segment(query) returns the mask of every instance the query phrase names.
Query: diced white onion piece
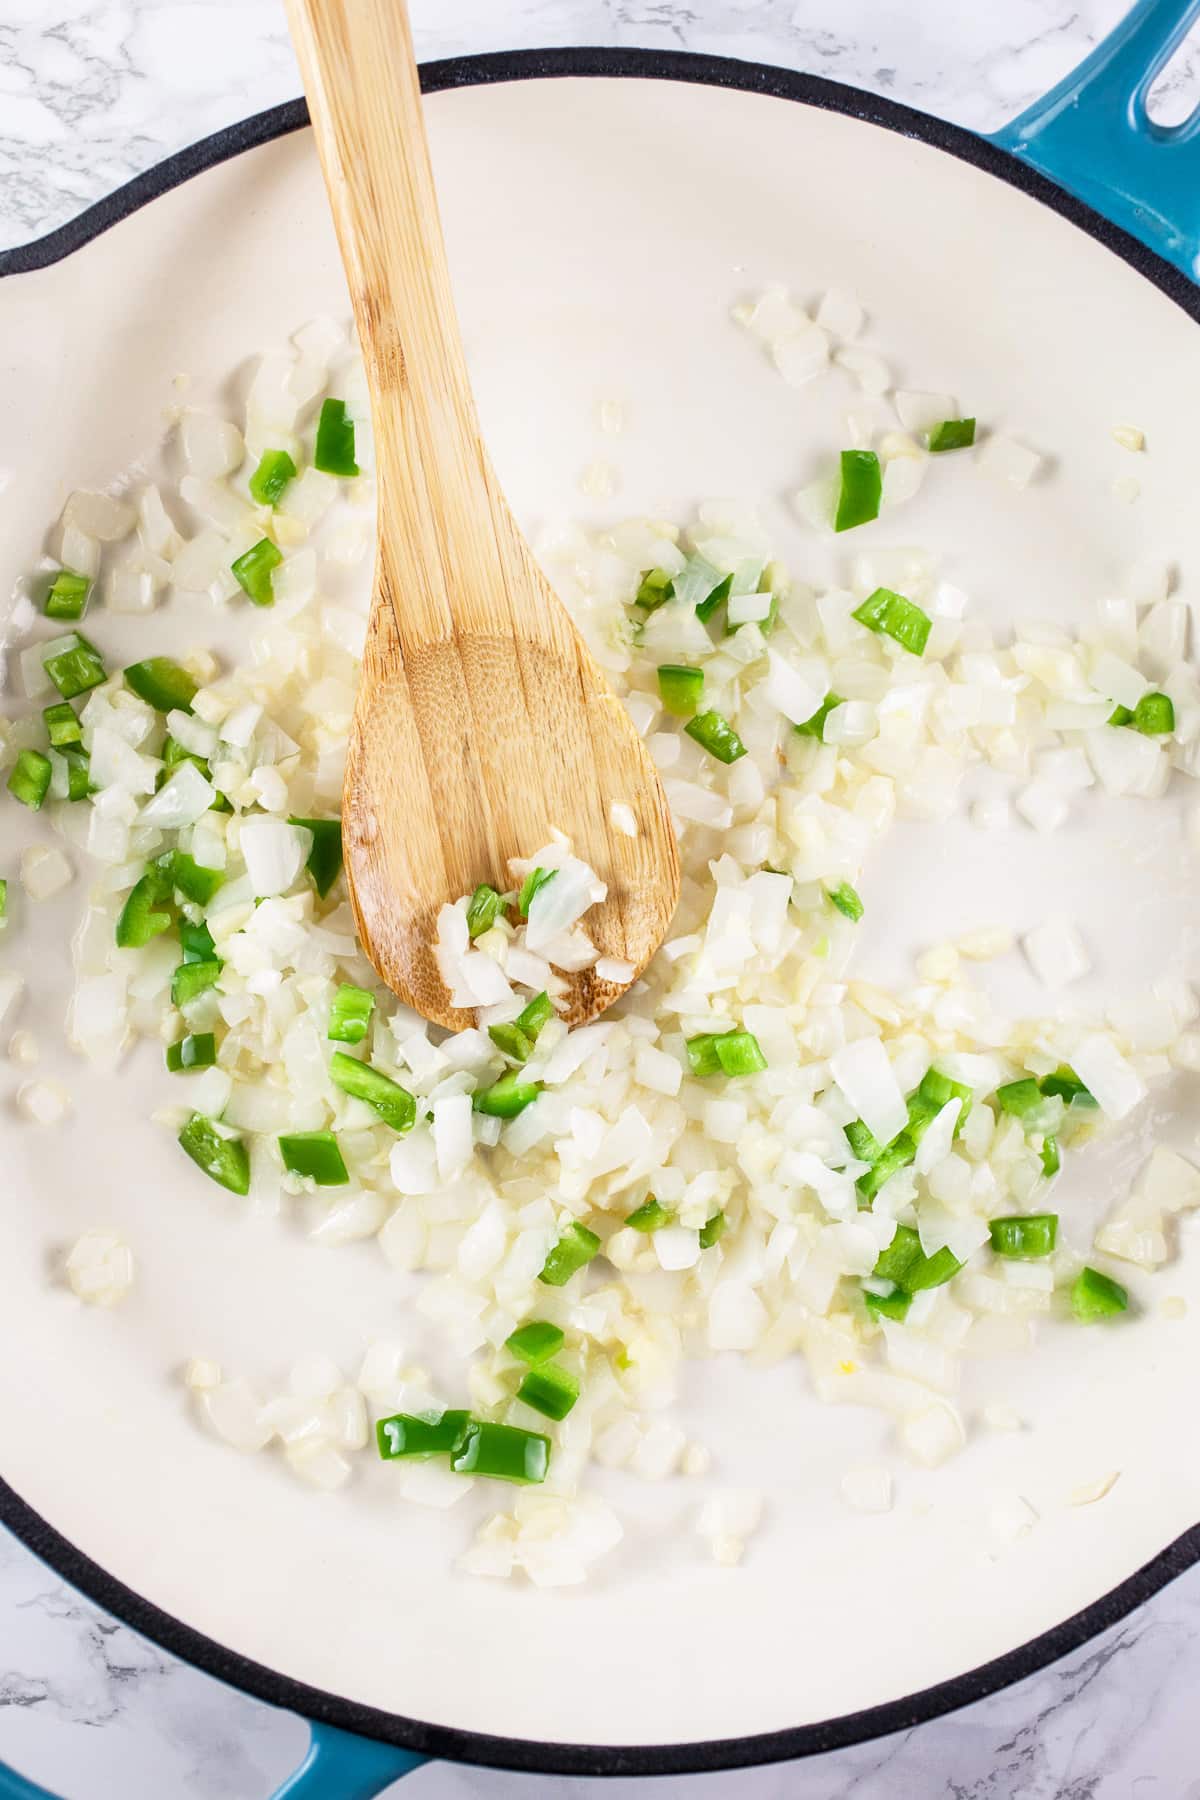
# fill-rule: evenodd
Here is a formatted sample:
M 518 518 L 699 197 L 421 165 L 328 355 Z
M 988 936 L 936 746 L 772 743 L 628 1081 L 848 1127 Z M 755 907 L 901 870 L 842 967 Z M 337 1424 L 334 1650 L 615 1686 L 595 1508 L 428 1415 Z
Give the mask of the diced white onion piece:
M 56 1124 L 64 1118 L 69 1108 L 69 1095 L 58 1082 L 39 1080 L 27 1083 L 18 1089 L 16 1099 L 18 1110 L 27 1118 L 39 1125 Z
M 594 967 L 597 978 L 603 981 L 621 984 L 626 984 L 633 980 L 636 967 L 630 962 L 620 959 L 608 957 L 597 958 Z
M 77 490 L 69 496 L 62 514 L 63 524 L 103 543 L 120 541 L 133 530 L 136 514 L 127 502 L 117 500 L 106 494 Z
M 847 1101 L 880 1143 L 889 1144 L 907 1124 L 907 1107 L 882 1042 L 876 1037 L 865 1037 L 844 1046 L 830 1059 L 830 1071 Z
M 303 827 L 296 827 L 281 819 L 252 816 L 241 821 L 239 841 L 254 895 L 261 898 L 284 894 L 297 878 L 311 849 L 312 833 Z
M 919 1175 L 925 1175 L 947 1156 L 951 1150 L 962 1104 L 959 1099 L 953 1099 L 944 1105 L 927 1127 L 921 1138 L 914 1161 L 915 1172 Z
M 933 1255 L 942 1248 L 948 1248 L 960 1262 L 966 1263 L 974 1252 L 990 1241 L 987 1221 L 975 1213 L 955 1213 L 931 1199 L 923 1200 L 918 1210 L 918 1226 L 922 1249 L 926 1255 Z
M 186 713 L 176 709 L 167 714 L 167 729 L 171 736 L 187 751 L 206 759 L 212 756 L 217 748 L 218 736 L 216 728 L 203 722 L 192 713 Z
M 1092 965 L 1081 935 L 1072 923 L 1063 919 L 1052 919 L 1024 934 L 1022 944 L 1026 956 L 1035 974 L 1049 988 L 1057 990 L 1088 973 Z
M 1122 1119 L 1137 1106 L 1146 1094 L 1145 1083 L 1110 1039 L 1094 1033 L 1082 1041 L 1072 1052 L 1071 1063 L 1079 1078 L 1093 1095 L 1101 1109 L 1113 1119 Z
M 158 597 L 159 585 L 152 571 L 128 563 L 113 570 L 108 578 L 105 591 L 106 604 L 111 611 L 131 615 L 144 614 L 154 609 Z
M 786 383 L 795 387 L 803 386 L 827 365 L 829 354 L 829 341 L 826 332 L 810 321 L 801 319 L 795 329 L 773 340 L 771 348 L 775 364 Z
M 669 806 L 677 819 L 722 829 L 733 823 L 733 808 L 717 793 L 692 782 L 668 778 L 664 784 Z
M 231 569 L 231 546 L 223 535 L 212 527 L 208 527 L 182 546 L 172 565 L 173 578 L 177 587 L 185 592 L 206 593 L 216 601 L 227 600 L 240 590 Z
M 130 794 L 154 794 L 160 766 L 157 760 L 143 755 L 135 750 L 113 729 L 98 726 L 92 734 L 89 770 L 90 779 L 97 788 L 119 788 Z M 209 805 L 215 796 L 215 790 L 210 790 Z M 193 764 L 184 765 L 197 774 Z
M 263 717 L 263 707 L 258 703 L 250 702 L 237 708 L 225 717 L 219 728 L 220 742 L 239 749 L 248 748 Z
M 74 873 L 70 860 L 59 847 L 38 844 L 26 848 L 21 857 L 20 876 L 22 886 L 29 897 L 36 901 L 48 899 L 60 892 L 72 882 Z
M 679 1271 L 692 1268 L 699 1262 L 701 1254 L 698 1231 L 678 1225 L 667 1225 L 654 1232 L 651 1242 L 661 1268 L 670 1271 Z
M 85 1232 L 75 1243 L 66 1257 L 65 1274 L 72 1291 L 82 1300 L 90 1304 L 108 1307 L 119 1303 L 128 1292 L 134 1280 L 135 1266 L 132 1251 L 114 1231 L 96 1229 Z
M 433 1133 L 439 1177 L 444 1184 L 457 1179 L 470 1163 L 473 1153 L 471 1098 L 467 1093 L 436 1100 L 433 1104 Z
M 731 626 L 760 622 L 769 617 L 773 603 L 773 597 L 770 592 L 749 592 L 740 594 L 731 594 L 726 605 L 727 620 Z
M 903 504 L 915 497 L 923 483 L 926 465 L 924 459 L 902 455 L 887 461 L 884 471 L 882 485 L 882 504 L 886 509 Z
M 273 1435 L 271 1427 L 263 1421 L 261 1404 L 244 1379 L 238 1377 L 198 1391 L 198 1404 L 201 1415 L 216 1435 L 231 1447 L 244 1453 L 256 1452 L 264 1447 Z
M 589 866 L 572 856 L 563 856 L 552 877 L 538 888 L 530 903 L 526 928 L 526 944 L 534 953 L 549 952 L 551 945 L 580 921 L 591 905 L 604 899 L 608 889 Z
M 186 410 L 180 422 L 180 440 L 184 459 L 190 474 L 201 479 L 216 479 L 228 474 L 241 463 L 245 450 L 241 434 L 232 422 L 197 410 Z
M 165 507 L 160 491 L 156 485 L 150 484 L 140 489 L 137 500 L 138 530 L 142 544 L 149 552 L 168 561 L 172 561 L 180 545 L 180 536 Z
M 862 328 L 864 318 L 863 309 L 855 296 L 846 290 L 832 288 L 823 295 L 816 314 L 816 323 L 824 330 L 834 336 L 846 340 L 854 339 Z
M 193 762 L 183 761 L 143 810 L 141 817 L 143 823 L 154 824 L 164 829 L 180 829 L 194 824 L 206 814 L 216 800 L 217 790 L 204 776 Z M 246 821 L 247 826 L 258 821 Z
M 758 1342 L 767 1324 L 767 1314 L 761 1300 L 748 1284 L 734 1279 L 724 1279 L 714 1288 L 709 1302 L 708 1333 L 709 1347 L 715 1350 L 749 1350 Z
M 828 671 L 822 663 L 809 659 L 797 666 L 773 650 L 768 650 L 768 676 L 765 686 L 765 695 L 768 701 L 793 724 L 805 723 L 818 710 L 828 690 Z
M 895 396 L 896 411 L 906 430 L 916 433 L 926 433 L 936 425 L 959 417 L 957 403 L 953 396 L 943 393 L 908 390 L 898 390 Z
M 696 1529 L 700 1536 L 710 1540 L 731 1538 L 743 1541 L 757 1531 L 761 1523 L 764 1509 L 764 1495 L 757 1489 L 725 1489 L 717 1492 L 704 1504 L 697 1519 Z
M 916 1461 L 927 1467 L 938 1466 L 961 1448 L 965 1442 L 965 1432 L 959 1413 L 947 1402 L 941 1401 L 926 1409 L 904 1418 L 900 1427 L 900 1438 L 905 1448 Z
M 1008 437 L 998 433 L 989 437 L 983 445 L 978 458 L 979 466 L 991 476 L 1019 490 L 1027 488 L 1041 466 L 1042 456 Z
M 18 659 L 24 693 L 29 699 L 37 700 L 53 691 L 53 683 L 44 666 L 47 648 L 43 641 L 28 646 L 20 652 Z
M 640 1045 L 637 1051 L 634 1062 L 634 1076 L 639 1085 L 669 1096 L 677 1095 L 682 1081 L 682 1068 L 677 1059 L 649 1045 Z
M 1133 710 L 1151 685 L 1135 667 L 1106 650 L 1101 650 L 1093 660 L 1089 677 L 1092 687 L 1115 705 L 1121 705 Z
M 877 398 L 886 393 L 891 384 L 891 374 L 887 364 L 876 352 L 856 347 L 843 347 L 836 352 L 834 358 L 835 363 L 853 377 L 863 393 Z
M 1036 778 L 1018 793 L 1014 803 L 1016 811 L 1037 831 L 1047 833 L 1057 830 L 1065 821 L 1069 812 L 1069 805 L 1060 788 L 1041 778 Z
M 830 710 L 826 716 L 822 731 L 822 738 L 825 743 L 837 746 L 862 745 L 875 736 L 879 722 L 876 707 L 868 701 L 845 701 Z

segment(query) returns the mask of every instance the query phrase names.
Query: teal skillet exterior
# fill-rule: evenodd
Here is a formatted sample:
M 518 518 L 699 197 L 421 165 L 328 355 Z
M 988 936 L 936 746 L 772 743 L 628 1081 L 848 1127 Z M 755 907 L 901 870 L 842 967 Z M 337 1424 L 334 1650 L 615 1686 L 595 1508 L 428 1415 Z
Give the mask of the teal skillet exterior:
M 1113 223 L 1136 237 L 1195 282 L 1200 276 L 1200 111 L 1173 128 L 1158 125 L 1148 116 L 1145 98 L 1200 14 L 1200 0 L 1137 0 L 1129 13 L 1076 70 L 993 137 L 990 142 L 1033 167 Z

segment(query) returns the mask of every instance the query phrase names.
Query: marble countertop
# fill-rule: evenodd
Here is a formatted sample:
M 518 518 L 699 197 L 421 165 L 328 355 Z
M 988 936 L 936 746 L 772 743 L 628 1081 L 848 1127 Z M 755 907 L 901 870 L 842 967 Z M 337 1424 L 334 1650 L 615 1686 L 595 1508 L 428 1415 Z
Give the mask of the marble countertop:
M 1123 1624 L 1054 1668 L 969 1710 L 883 1741 L 782 1768 L 655 1782 L 550 1781 L 435 1765 L 409 1779 L 404 1800 L 506 1800 L 542 1792 L 570 1800 L 674 1800 L 850 1800 L 1156 1800 L 1200 1800 L 1192 1720 L 1200 1654 L 1200 1568 Z M 0 12 L 0 245 L 38 237 L 168 152 L 299 91 L 279 0 L 6 0 Z M 1119 16 L 1126 0 L 1011 0 L 991 8 L 927 0 L 616 0 L 410 0 L 421 58 L 492 49 L 587 43 L 676 47 L 768 61 L 840 78 L 978 128 L 992 128 L 1059 78 Z M 159 1651 L 69 1592 L 16 1542 L 0 1537 L 0 1755 L 70 1800 L 264 1800 L 303 1754 L 303 1724 L 232 1692 Z M 1196 87 L 1186 54 L 1166 83 L 1165 103 L 1180 117 Z

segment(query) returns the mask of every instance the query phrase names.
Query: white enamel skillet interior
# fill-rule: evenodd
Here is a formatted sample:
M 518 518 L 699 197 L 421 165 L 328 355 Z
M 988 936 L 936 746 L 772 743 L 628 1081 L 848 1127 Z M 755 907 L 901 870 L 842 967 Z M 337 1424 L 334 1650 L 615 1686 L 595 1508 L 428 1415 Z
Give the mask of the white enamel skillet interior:
M 177 1370 L 199 1352 L 267 1387 L 303 1351 L 328 1350 L 352 1370 L 368 1336 L 400 1330 L 420 1350 L 404 1287 L 370 1244 L 326 1252 L 280 1222 L 247 1221 L 194 1173 L 148 1115 L 173 1090 L 152 1045 L 100 1080 L 59 1051 L 78 891 L 35 910 L 18 906 L 1 959 L 32 977 L 23 1018 L 75 1095 L 70 1124 L 49 1134 L 15 1123 L 13 1067 L 0 1064 L 6 1203 L 0 1211 L 0 1428 L 3 1520 L 70 1581 L 165 1646 L 266 1700 L 430 1754 L 554 1772 L 708 1769 L 825 1749 L 929 1717 L 1031 1671 L 1109 1623 L 1200 1554 L 1200 1470 L 1191 1423 L 1200 1339 L 1200 1254 L 1186 1252 L 1156 1287 L 1132 1280 L 1143 1313 L 1120 1332 L 1050 1332 L 1034 1356 L 971 1372 L 965 1410 L 1002 1397 L 1029 1422 L 1018 1435 L 980 1434 L 956 1461 L 930 1475 L 895 1461 L 887 1429 L 868 1413 L 817 1406 L 796 1363 L 769 1370 L 697 1362 L 684 1385 L 684 1421 L 715 1453 L 712 1483 L 598 1481 L 629 1522 L 625 1541 L 589 1588 L 544 1593 L 454 1572 L 476 1497 L 444 1516 L 400 1505 L 381 1465 L 332 1498 L 302 1490 L 270 1457 L 241 1458 L 201 1434 L 189 1415 Z M 840 446 L 849 386 L 788 390 L 728 321 L 730 303 L 776 279 L 810 300 L 834 283 L 857 292 L 900 382 L 951 391 L 968 411 L 1047 452 L 1051 476 L 1020 497 L 982 488 L 963 458 L 873 541 L 929 543 L 989 617 L 1082 619 L 1139 551 L 1168 551 L 1195 600 L 1200 531 L 1193 495 L 1200 371 L 1193 291 L 1150 257 L 1151 282 L 1079 223 L 1083 212 L 964 133 L 818 81 L 704 59 L 572 52 L 456 65 L 427 109 L 453 273 L 486 433 L 521 521 L 643 512 L 683 519 L 705 495 L 757 497 L 795 573 L 829 578 L 847 552 L 814 545 L 782 500 Z M 229 400 L 228 373 L 320 312 L 348 309 L 310 136 L 289 107 L 194 152 L 190 178 L 65 257 L 0 288 L 0 467 L 7 469 L 0 588 L 31 568 L 67 493 L 134 467 L 161 438 L 175 374 L 192 376 L 191 398 Z M 1094 804 L 1055 839 L 914 827 L 866 873 L 865 971 L 899 975 L 914 947 L 986 922 L 1028 927 L 1059 906 L 1081 921 L 1097 963 L 1082 1004 L 1164 974 L 1198 974 L 1194 864 L 1173 809 Z M 1197 1094 L 1177 1083 L 1107 1153 L 1079 1155 L 1060 1197 L 1083 1237 L 1156 1136 L 1194 1146 Z M 47 1277 L 56 1249 L 95 1223 L 113 1223 L 137 1250 L 139 1283 L 116 1313 L 83 1309 Z M 691 1528 L 698 1501 L 712 1484 L 761 1487 L 768 1521 L 736 1573 L 704 1562 Z M 111 663 L 207 640 L 217 624 L 173 607 L 139 621 L 94 619 Z M 868 1520 L 846 1511 L 838 1483 L 848 1465 L 884 1460 L 897 1472 L 894 1511 Z M 1139 424 L 1152 447 L 1136 508 L 1113 502 L 1114 422 Z M 0 810 L 0 861 L 11 878 L 21 847 L 48 835 L 44 823 L 12 806 Z M 1016 1544 L 999 1544 L 986 1523 L 994 1501 L 1019 1493 L 1040 1523 Z M 579 474 L 598 455 L 620 470 L 616 500 L 583 502 Z M 627 434 L 604 440 L 595 419 L 601 396 L 626 402 Z M 1071 1491 L 1119 1469 L 1102 1505 L 1071 1507 Z M 997 975 L 1020 1004 L 1039 998 L 1013 961 Z M 1191 1301 L 1184 1320 L 1166 1320 L 1157 1301 L 1168 1291 Z

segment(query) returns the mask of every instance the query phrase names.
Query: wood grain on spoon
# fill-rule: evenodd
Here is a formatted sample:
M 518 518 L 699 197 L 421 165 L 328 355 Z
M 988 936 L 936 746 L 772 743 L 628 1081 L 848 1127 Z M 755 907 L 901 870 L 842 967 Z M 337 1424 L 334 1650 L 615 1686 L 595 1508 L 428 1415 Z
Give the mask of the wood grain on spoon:
M 660 944 L 679 896 L 678 849 L 662 785 L 633 726 L 535 562 L 509 511 L 482 441 L 452 302 L 405 7 L 397 0 L 288 0 L 290 19 L 352 298 L 372 398 L 378 490 L 378 544 L 371 612 L 347 764 L 343 818 L 346 869 L 361 942 L 387 986 L 429 1018 L 459 1030 L 474 1021 L 451 1006 L 433 955 L 438 910 L 484 881 L 508 888 L 508 858 L 531 855 L 559 829 L 608 885 L 608 896 L 583 922 L 601 954 L 642 969 Z M 624 990 L 588 971 L 572 976 L 568 1017 L 573 1023 L 596 1016 Z M 634 839 L 613 828 L 611 806 L 630 805 L 639 828 Z

